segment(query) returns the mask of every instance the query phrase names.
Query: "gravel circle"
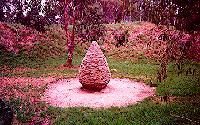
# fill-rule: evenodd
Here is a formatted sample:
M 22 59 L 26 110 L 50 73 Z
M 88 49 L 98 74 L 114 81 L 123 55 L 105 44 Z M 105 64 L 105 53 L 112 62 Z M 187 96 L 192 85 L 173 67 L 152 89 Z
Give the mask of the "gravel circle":
M 63 79 L 58 81 L 54 84 L 50 84 L 45 92 L 44 97 L 43 95 L 42 100 L 47 102 L 49 105 L 59 107 L 80 107 L 101 108 L 120 107 L 127 106 L 133 104 L 135 104 L 140 101 L 148 97 L 156 95 L 155 94 L 155 88 L 150 87 L 140 82 L 135 82 L 131 80 L 127 79 L 118 79 L 120 78 L 111 79 L 106 88 L 98 92 L 87 91 L 82 89 L 82 85 L 81 84 L 77 78 L 72 78 L 74 79 Z

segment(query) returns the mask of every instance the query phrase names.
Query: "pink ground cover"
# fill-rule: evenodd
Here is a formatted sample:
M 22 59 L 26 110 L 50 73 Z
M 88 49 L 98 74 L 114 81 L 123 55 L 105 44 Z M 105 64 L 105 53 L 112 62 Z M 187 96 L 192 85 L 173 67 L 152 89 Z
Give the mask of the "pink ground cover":
M 6 101 L 11 101 L 12 98 L 14 98 L 16 102 L 16 100 L 20 99 L 20 104 L 15 105 L 12 109 L 18 109 L 23 114 L 19 114 L 22 115 L 27 115 L 28 117 L 33 116 L 29 119 L 24 119 L 27 120 L 26 123 L 21 123 L 22 121 L 17 117 L 20 116 L 16 114 L 13 120 L 13 125 L 19 125 L 23 124 L 30 125 L 34 125 L 38 124 L 43 125 L 49 125 L 51 124 L 50 117 L 47 115 L 46 115 L 42 117 L 40 115 L 42 112 L 47 110 L 47 106 L 44 105 L 43 107 L 41 104 L 41 98 L 44 91 L 45 91 L 46 85 L 56 81 L 58 79 L 54 77 L 41 77 L 37 78 L 25 77 L 0 77 L 0 99 L 6 99 Z M 30 111 L 31 109 L 31 112 L 34 112 L 34 116 L 30 115 Z M 26 116 L 22 117 L 24 118 Z
M 79 107 L 79 106 L 95 108 L 101 108 L 118 107 L 125 106 L 133 104 L 135 104 L 140 101 L 155 94 L 155 89 L 144 84 L 145 83 L 135 82 L 128 79 L 120 79 L 116 78 L 111 80 L 106 88 L 99 92 L 86 91 L 81 88 L 83 86 L 79 82 L 77 78 L 74 79 L 63 79 L 58 81 L 54 84 L 50 84 L 44 95 L 45 96 L 41 99 L 45 101 L 50 105 L 58 107 Z
M 34 86 L 41 86 L 51 82 L 57 79 L 53 77 L 43 77 L 45 78 L 41 77 L 39 78 L 23 77 L 0 77 L 0 83 L 1 81 L 0 87 L 8 86 L 11 85 L 15 85 L 26 86 L 30 84 Z
M 40 101 L 40 94 L 42 94 L 43 93 L 36 90 L 32 89 L 26 90 L 28 91 L 23 91 L 24 88 L 26 88 L 31 85 L 33 87 L 31 88 L 38 87 L 36 88 L 41 88 L 54 81 L 56 81 L 56 78 L 50 77 L 40 78 L 22 77 L 0 77 L 0 98 L 6 98 L 8 101 L 10 97 L 19 97 L 23 99 L 27 99 L 25 98 L 30 97 L 31 103 L 37 102 Z

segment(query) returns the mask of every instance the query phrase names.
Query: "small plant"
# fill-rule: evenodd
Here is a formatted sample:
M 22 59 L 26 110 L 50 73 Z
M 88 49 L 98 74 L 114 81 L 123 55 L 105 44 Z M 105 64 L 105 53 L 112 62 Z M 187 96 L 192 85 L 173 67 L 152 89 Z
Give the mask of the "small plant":
M 11 125 L 13 118 L 13 112 L 9 104 L 8 104 L 4 101 L 1 99 L 0 100 L 0 125 Z
M 5 100 L 10 104 L 10 108 L 11 106 L 18 122 L 21 123 L 32 123 L 37 124 L 35 123 L 41 124 L 47 116 L 46 111 L 46 104 L 40 101 L 40 96 L 41 98 L 42 94 L 46 88 L 46 85 L 38 87 L 30 84 L 23 86 L 25 85 L 20 85 L 16 84 L 18 85 L 7 85 L 2 88 L 3 92 L 1 97 L 6 99 Z
M 14 112 L 17 116 L 17 119 L 23 123 L 28 121 L 32 119 L 31 118 L 35 115 L 34 110 L 34 105 L 30 103 L 30 100 L 28 98 L 24 100 L 20 98 L 16 98 L 12 97 L 8 100 L 10 100 L 10 103 L 13 108 Z

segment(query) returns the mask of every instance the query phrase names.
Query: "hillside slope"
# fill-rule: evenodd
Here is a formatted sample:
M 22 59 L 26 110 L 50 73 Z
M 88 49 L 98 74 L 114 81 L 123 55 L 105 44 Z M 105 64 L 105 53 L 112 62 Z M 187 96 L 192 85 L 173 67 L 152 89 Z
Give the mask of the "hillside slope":
M 145 22 L 131 22 L 133 23 L 115 24 L 107 24 L 106 27 L 107 29 L 105 39 L 101 45 L 102 48 L 109 56 L 113 56 L 122 59 L 130 59 L 137 60 L 141 58 L 152 58 L 158 60 L 161 58 L 163 53 L 166 49 L 167 45 L 167 41 L 164 41 L 158 37 L 161 36 L 165 33 L 169 36 L 170 40 L 169 41 L 174 43 L 169 46 L 171 53 L 179 59 L 184 50 L 180 49 L 189 49 L 189 52 L 187 53 L 187 57 L 195 60 L 200 61 L 200 33 L 196 34 L 192 43 L 191 35 L 184 33 L 183 34 L 179 31 L 174 29 L 174 27 L 169 27 L 171 28 L 167 30 L 166 26 L 157 26 L 151 23 Z M 65 32 L 61 25 L 53 25 L 46 28 L 46 32 L 42 34 L 38 32 L 33 29 L 17 24 L 8 24 L 0 22 L 0 46 L 5 48 L 9 51 L 17 53 L 21 50 L 30 57 L 43 58 L 55 56 L 64 56 L 66 53 L 66 41 Z M 124 43 L 124 46 L 116 47 L 117 42 L 115 38 L 115 35 L 126 31 L 128 32 L 127 39 L 128 41 Z M 84 45 L 79 42 L 77 37 L 76 42 L 78 43 L 76 48 L 78 47 L 82 51 L 86 51 Z

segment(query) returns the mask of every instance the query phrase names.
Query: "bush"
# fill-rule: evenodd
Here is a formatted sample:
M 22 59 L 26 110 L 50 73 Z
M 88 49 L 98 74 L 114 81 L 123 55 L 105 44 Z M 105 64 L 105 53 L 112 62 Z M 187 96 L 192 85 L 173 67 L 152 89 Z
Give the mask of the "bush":
M 17 64 L 18 62 L 22 62 L 25 60 L 43 60 L 47 58 L 52 57 L 65 56 L 66 52 L 66 43 L 65 32 L 62 28 L 61 25 L 52 25 L 48 27 L 44 27 L 46 28 L 46 32 L 44 33 L 40 33 L 34 29 L 28 28 L 20 24 L 6 24 L 2 23 L 1 25 L 0 23 L 0 31 L 2 32 L 2 36 L 0 37 L 3 41 L 0 42 L 0 57 L 4 58 L 0 61 L 1 64 Z M 5 35 L 8 34 L 10 35 Z

